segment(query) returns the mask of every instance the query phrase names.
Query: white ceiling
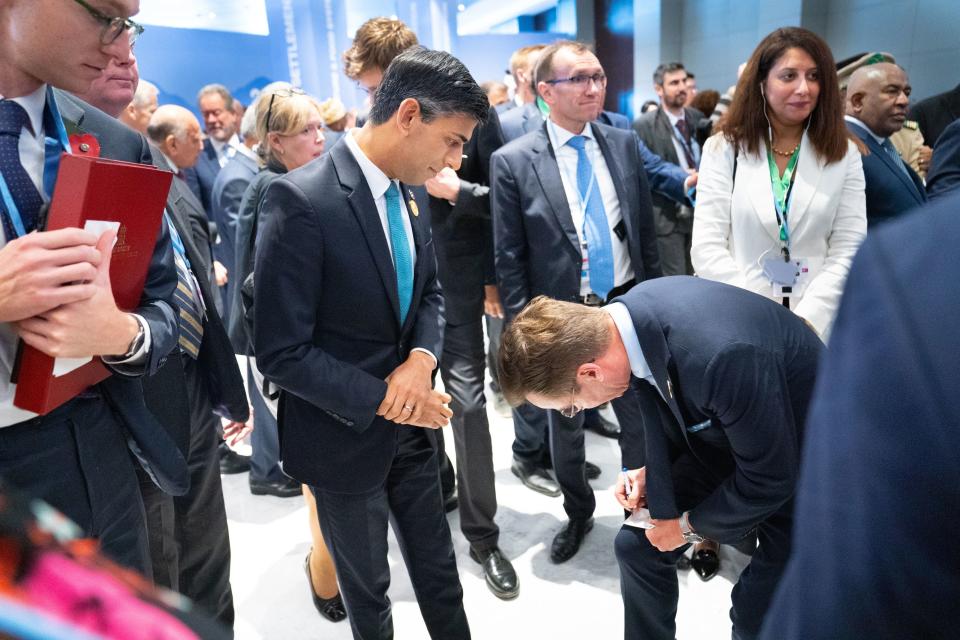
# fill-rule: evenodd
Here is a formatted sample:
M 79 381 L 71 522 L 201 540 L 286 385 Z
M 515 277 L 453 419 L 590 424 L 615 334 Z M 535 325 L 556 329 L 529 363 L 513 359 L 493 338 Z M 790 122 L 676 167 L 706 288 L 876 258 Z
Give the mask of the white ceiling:
M 265 36 L 269 34 L 266 5 L 266 0 L 141 0 L 140 12 L 134 19 L 141 24 L 176 28 L 224 31 Z

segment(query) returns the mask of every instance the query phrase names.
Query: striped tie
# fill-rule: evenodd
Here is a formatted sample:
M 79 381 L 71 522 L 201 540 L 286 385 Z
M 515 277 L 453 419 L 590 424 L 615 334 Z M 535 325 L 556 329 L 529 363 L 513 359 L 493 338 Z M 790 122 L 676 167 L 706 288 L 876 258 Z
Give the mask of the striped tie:
M 186 256 L 184 246 L 178 232 L 171 222 L 167 217 L 168 226 L 170 230 L 178 279 L 177 287 L 174 293 L 174 298 L 179 308 L 179 327 L 180 331 L 179 344 L 182 350 L 194 359 L 198 357 L 199 351 L 203 336 L 203 319 L 193 286 L 193 279 L 190 273 L 189 261 Z

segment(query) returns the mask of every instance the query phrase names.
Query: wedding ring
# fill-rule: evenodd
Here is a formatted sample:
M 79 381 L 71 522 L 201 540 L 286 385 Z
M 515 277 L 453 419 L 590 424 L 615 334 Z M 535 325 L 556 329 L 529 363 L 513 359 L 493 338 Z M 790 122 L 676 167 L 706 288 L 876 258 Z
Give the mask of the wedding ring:
M 407 405 L 404 405 L 404 409 L 408 411 L 413 411 L 415 407 Z

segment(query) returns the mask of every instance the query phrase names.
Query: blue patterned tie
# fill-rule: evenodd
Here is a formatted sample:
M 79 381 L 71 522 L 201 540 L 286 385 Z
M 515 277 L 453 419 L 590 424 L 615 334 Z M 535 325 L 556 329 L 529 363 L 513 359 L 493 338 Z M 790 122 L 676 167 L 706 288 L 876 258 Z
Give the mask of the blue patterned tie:
M 589 271 L 590 286 L 594 293 L 605 300 L 610 290 L 614 288 L 614 267 L 610 226 L 606 215 L 598 185 L 593 177 L 593 168 L 585 150 L 586 138 L 578 135 L 571 138 L 567 144 L 578 151 L 577 173 L 577 188 L 581 198 L 585 203 L 585 237 L 588 249 Z
M 400 311 L 400 321 L 403 325 L 410 306 L 413 290 L 413 265 L 406 232 L 403 222 L 403 214 L 399 190 L 396 184 L 392 180 L 385 194 L 386 200 L 388 224 L 394 264 L 396 273 Z
M 894 162 L 905 175 L 912 180 L 910 174 L 896 149 L 888 137 L 881 145 Z
M 19 212 L 25 231 L 29 232 L 36 228 L 38 213 L 43 204 L 43 198 L 20 161 L 19 144 L 21 130 L 29 124 L 29 118 L 22 106 L 11 100 L 0 100 L 0 170 Z M 4 209 L 3 228 L 8 241 L 18 237 L 8 213 Z
M 165 212 L 165 216 L 170 233 L 178 279 L 178 284 L 173 297 L 178 306 L 179 344 L 183 352 L 197 360 L 203 337 L 203 313 L 196 298 L 200 293 L 194 291 L 193 279 L 190 274 L 190 265 L 183 242 L 176 228 Z

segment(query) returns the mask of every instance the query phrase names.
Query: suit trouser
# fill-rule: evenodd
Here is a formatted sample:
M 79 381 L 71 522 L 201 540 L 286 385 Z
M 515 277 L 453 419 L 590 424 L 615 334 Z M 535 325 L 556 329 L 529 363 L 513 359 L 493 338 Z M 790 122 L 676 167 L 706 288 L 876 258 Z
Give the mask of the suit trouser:
M 390 581 L 387 539 L 387 525 L 389 520 L 397 538 L 429 635 L 435 640 L 463 640 L 471 637 L 462 601 L 463 597 L 449 527 L 442 507 L 436 452 L 424 432 L 418 428 L 397 426 L 397 451 L 384 485 L 360 494 L 341 494 L 314 487 L 320 526 L 335 563 L 342 596 L 349 616 L 354 638 L 386 640 L 393 637 L 391 607 L 387 592 Z
M 500 391 L 498 370 L 497 365 L 497 359 L 499 350 L 500 340 L 504 325 L 504 319 L 495 317 L 489 315 L 485 315 L 486 325 L 486 333 L 488 341 L 488 346 L 486 360 L 491 382 L 491 388 L 496 392 Z
M 596 503 L 593 490 L 588 483 L 585 472 L 584 416 L 582 412 L 571 418 L 565 418 L 557 411 L 547 411 L 548 416 L 550 448 L 554 472 L 564 498 L 564 509 L 570 518 L 587 518 L 593 515 Z M 621 425 L 640 424 L 641 416 L 638 402 L 633 389 L 629 387 L 624 395 L 610 402 Z
M 462 533 L 478 551 L 490 550 L 498 545 L 499 529 L 494 520 L 497 508 L 491 440 L 484 393 L 484 355 L 482 319 L 478 317 L 475 322 L 457 326 L 446 325 L 440 367 L 445 390 L 451 395 L 452 423 L 456 455 L 456 467 Z
M 103 554 L 118 563 L 151 577 L 144 508 L 137 486 L 135 464 L 128 449 L 124 432 L 106 401 L 99 397 L 73 399 L 46 416 L 0 429 L 0 476 L 11 485 L 52 505 L 78 525 L 84 536 L 98 538 Z
M 693 275 L 691 256 L 692 232 L 675 232 L 670 234 L 657 236 L 657 242 L 661 268 L 663 276 L 680 275 Z
M 250 479 L 255 481 L 278 482 L 287 478 L 279 466 L 280 452 L 277 419 L 265 402 L 262 389 L 253 375 L 252 368 L 255 364 L 255 359 L 248 358 L 248 394 L 252 406 L 255 426 L 250 436 L 252 452 L 250 460 Z
M 615 540 L 615 550 L 621 574 L 621 589 L 625 611 L 625 639 L 630 640 L 674 640 L 676 633 L 676 616 L 679 591 L 676 564 L 689 544 L 670 552 L 661 552 L 651 545 L 642 529 L 623 525 Z M 792 500 L 757 526 L 758 546 L 750 562 L 733 588 L 731 616 L 734 640 L 751 640 L 758 637 L 763 620 L 790 555 L 793 504 Z M 681 477 L 675 473 L 679 466 L 696 471 L 696 463 L 691 463 L 688 454 L 674 466 L 674 485 L 677 492 L 677 505 L 682 510 L 689 510 L 704 499 L 717 487 L 705 479 L 708 473 L 684 473 Z M 733 544 L 736 540 L 722 540 Z
M 151 555 L 154 565 L 156 583 L 186 595 L 205 611 L 231 629 L 235 620 L 230 577 L 231 551 L 220 475 L 216 428 L 219 418 L 214 414 L 204 382 L 193 359 L 185 356 L 183 362 L 191 409 L 190 447 L 187 461 L 190 478 L 190 489 L 185 495 L 173 497 L 161 492 L 152 485 L 141 482 L 149 523 Z

